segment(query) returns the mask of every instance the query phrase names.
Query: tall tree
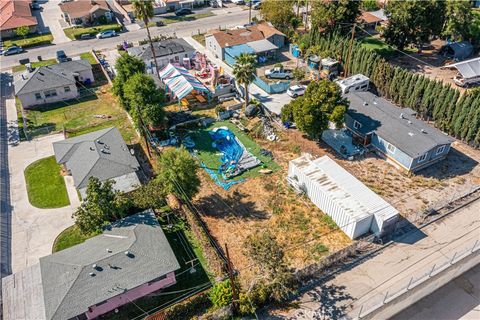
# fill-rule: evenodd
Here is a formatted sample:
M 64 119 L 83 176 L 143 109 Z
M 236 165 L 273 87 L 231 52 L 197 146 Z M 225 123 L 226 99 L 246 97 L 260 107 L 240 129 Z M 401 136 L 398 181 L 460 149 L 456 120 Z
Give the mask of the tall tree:
M 145 65 L 143 61 L 135 57 L 133 57 L 127 54 L 124 54 L 117 60 L 115 65 L 116 75 L 113 81 L 113 93 L 119 98 L 121 105 L 129 111 L 129 106 L 128 106 L 124 96 L 124 86 L 127 80 L 134 75 L 138 73 L 145 73 Z
M 113 189 L 114 181 L 112 180 L 108 180 L 102 183 L 97 177 L 90 177 L 88 181 L 86 192 L 86 197 L 78 209 L 74 212 L 72 216 L 75 220 L 75 223 L 83 233 L 87 234 L 100 231 L 103 226 L 109 222 L 119 219 L 125 216 L 129 207 L 129 203 L 125 198 L 121 197 L 119 192 Z
M 162 186 L 163 190 L 166 194 L 175 195 L 178 199 L 186 198 L 190 199 L 199 191 L 200 181 L 197 174 L 198 165 L 186 149 L 181 148 L 179 149 L 169 149 L 163 152 L 158 162 L 158 168 L 155 180 L 158 184 Z
M 20 26 L 15 29 L 15 34 L 20 37 L 22 37 L 24 38 L 29 34 L 30 30 L 28 26 Z
M 393 45 L 402 50 L 410 44 L 420 45 L 429 40 L 431 36 L 436 36 L 440 35 L 445 17 L 445 6 L 442 1 L 430 0 L 411 0 L 407 1 L 401 0 L 390 0 L 385 11 L 389 19 L 387 26 L 384 31 L 383 35 L 387 43 Z
M 308 86 L 304 95 L 292 101 L 282 109 L 282 121 L 291 121 L 295 122 L 299 129 L 315 139 L 320 138 L 324 130 L 328 128 L 329 120 L 339 126 L 344 123 L 344 115 L 348 106 L 348 102 L 342 98 L 341 93 L 337 85 L 330 81 L 326 80 L 311 82 Z
M 255 78 L 256 72 L 256 64 L 257 64 L 255 56 L 247 53 L 241 53 L 236 59 L 235 65 L 233 67 L 233 73 L 237 82 L 244 86 L 245 92 L 245 109 L 248 104 L 249 100 L 249 92 L 248 88 Z
M 165 92 L 157 87 L 153 78 L 145 74 L 137 73 L 130 77 L 124 84 L 124 95 L 125 101 L 128 106 L 133 119 L 138 123 L 141 117 L 146 123 L 157 125 L 161 124 L 164 119 L 164 111 L 162 105 L 165 100 Z
M 288 31 L 292 30 L 292 21 L 295 17 L 293 6 L 293 1 L 288 0 L 288 1 L 266 0 L 262 2 L 260 10 L 262 16 L 266 21 L 271 22 L 273 26 L 285 33 L 288 33 Z
M 154 13 L 153 0 L 134 0 L 132 1 L 134 12 L 136 17 L 144 22 L 147 31 L 147 35 L 149 42 L 154 64 L 155 65 L 156 75 L 157 79 L 159 76 L 159 70 L 158 65 L 156 59 L 155 49 L 152 40 L 150 31 L 149 26 L 150 19 L 154 17 Z
M 473 19 L 473 15 L 472 4 L 470 1 L 446 0 L 445 4 L 446 8 L 445 15 L 445 22 L 443 30 L 443 36 L 450 37 L 456 40 L 468 39 L 470 35 L 470 24 Z
M 334 1 L 314 1 L 312 5 L 312 12 L 311 16 L 312 22 L 312 28 L 319 30 L 323 30 L 327 32 L 330 32 L 342 24 L 350 24 L 355 22 L 360 13 L 360 1 L 340 0 Z M 349 31 L 351 27 L 341 29 Z

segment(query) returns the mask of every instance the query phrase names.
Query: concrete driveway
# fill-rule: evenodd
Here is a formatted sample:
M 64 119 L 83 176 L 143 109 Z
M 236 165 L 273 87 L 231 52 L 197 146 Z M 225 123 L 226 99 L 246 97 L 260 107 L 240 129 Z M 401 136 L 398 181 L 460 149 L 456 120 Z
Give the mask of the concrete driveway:
M 40 32 L 44 33 L 51 32 L 54 38 L 52 43 L 56 44 L 63 43 L 71 41 L 65 34 L 63 31 L 63 27 L 67 27 L 68 25 L 61 16 L 62 12 L 58 4 L 61 2 L 58 0 L 42 0 L 38 2 L 42 6 L 42 10 L 32 10 L 33 15 L 37 17 L 38 24 Z
M 34 161 L 53 155 L 53 147 L 51 143 L 65 139 L 62 134 L 54 134 L 16 145 L 9 145 L 9 149 L 10 193 L 12 212 L 12 273 L 17 272 L 38 262 L 39 258 L 51 254 L 54 241 L 59 233 L 74 223 L 71 216 L 75 209 L 80 203 L 77 193 L 73 185 L 73 179 L 66 177 L 67 189 L 71 204 L 65 207 L 56 209 L 40 209 L 32 206 L 28 199 L 24 174 L 25 168 Z M 16 117 L 14 100 L 10 98 L 7 102 L 7 118 L 13 123 Z

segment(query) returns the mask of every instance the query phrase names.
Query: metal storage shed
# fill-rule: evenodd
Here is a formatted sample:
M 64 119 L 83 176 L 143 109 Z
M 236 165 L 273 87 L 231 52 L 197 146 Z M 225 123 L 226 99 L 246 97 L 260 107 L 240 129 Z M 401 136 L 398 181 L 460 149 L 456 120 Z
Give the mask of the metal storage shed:
M 397 210 L 340 166 L 333 160 L 327 156 L 315 159 L 308 155 L 303 155 L 298 158 L 290 161 L 287 180 L 297 190 L 305 193 L 315 205 L 332 218 L 348 237 L 354 239 L 369 232 L 379 235 L 395 224 L 398 214 Z

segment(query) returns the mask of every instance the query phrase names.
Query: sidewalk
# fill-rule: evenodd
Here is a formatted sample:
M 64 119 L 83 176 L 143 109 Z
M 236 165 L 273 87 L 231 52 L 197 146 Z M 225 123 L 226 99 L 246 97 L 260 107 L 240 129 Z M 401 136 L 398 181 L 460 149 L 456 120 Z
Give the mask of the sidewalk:
M 276 94 L 270 95 L 255 85 L 253 84 L 249 86 L 250 96 L 256 99 L 262 103 L 265 107 L 275 114 L 279 115 L 283 106 L 291 101 L 291 99 L 286 93 L 280 94 Z M 200 44 L 191 37 L 185 37 L 184 39 L 198 51 L 206 54 L 209 60 L 215 64 L 222 67 L 227 73 L 231 75 L 233 74 L 232 67 L 227 64 L 220 59 L 215 57 L 211 52 L 207 50 Z

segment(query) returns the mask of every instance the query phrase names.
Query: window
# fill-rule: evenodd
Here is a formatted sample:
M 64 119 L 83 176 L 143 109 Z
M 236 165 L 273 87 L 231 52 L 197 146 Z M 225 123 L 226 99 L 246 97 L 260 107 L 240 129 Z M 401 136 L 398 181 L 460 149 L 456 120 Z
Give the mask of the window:
M 35 98 L 38 100 L 42 99 L 41 93 L 35 93 Z
M 354 120 L 354 125 L 353 123 L 354 128 L 358 130 L 359 129 L 362 127 L 361 123 L 357 122 L 359 121 Z
M 420 157 L 418 159 L 418 163 L 424 162 L 427 158 L 428 154 L 429 153 L 426 153 L 424 154 Z
M 393 154 L 394 152 L 395 154 L 396 148 L 396 147 L 389 143 L 387 145 L 387 149 L 389 152 Z
M 69 86 L 65 86 L 67 87 L 64 87 L 64 92 L 67 93 L 71 91 L 71 88 Z
M 57 96 L 57 93 L 55 89 L 51 90 L 44 91 L 44 94 L 46 98 L 51 97 Z
M 436 155 L 438 155 L 444 152 L 445 149 L 445 145 L 438 147 L 436 153 Z

